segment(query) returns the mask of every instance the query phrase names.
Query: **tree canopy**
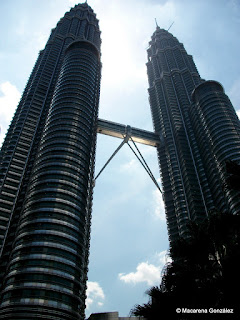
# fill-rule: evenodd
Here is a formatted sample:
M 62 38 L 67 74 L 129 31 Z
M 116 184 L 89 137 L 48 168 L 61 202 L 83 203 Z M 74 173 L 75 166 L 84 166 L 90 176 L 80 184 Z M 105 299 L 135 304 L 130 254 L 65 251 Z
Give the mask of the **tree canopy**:
M 147 292 L 150 298 L 147 304 L 135 306 L 131 312 L 134 316 L 142 316 L 149 320 L 158 319 L 240 319 L 239 295 L 238 291 L 240 287 L 240 216 L 236 216 L 217 212 L 211 214 L 209 218 L 199 224 L 193 222 L 189 223 L 188 230 L 188 238 L 181 238 L 173 244 L 170 253 L 173 260 L 165 266 L 162 277 L 162 281 L 160 285 L 152 288 Z M 199 314 L 183 313 L 182 309 L 197 309 L 206 310 L 207 314 Z M 221 315 L 217 313 L 210 313 L 210 308 L 217 310 L 233 309 L 234 314 L 225 313 Z M 178 313 L 175 311 L 178 307 L 182 311 Z

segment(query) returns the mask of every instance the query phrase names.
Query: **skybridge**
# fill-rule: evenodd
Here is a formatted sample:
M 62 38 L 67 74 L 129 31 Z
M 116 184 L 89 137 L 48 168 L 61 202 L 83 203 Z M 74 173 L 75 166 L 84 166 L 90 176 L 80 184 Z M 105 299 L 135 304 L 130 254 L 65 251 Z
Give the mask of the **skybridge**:
M 119 138 L 126 138 L 126 137 L 130 139 L 136 143 L 139 143 L 155 147 L 161 143 L 162 142 L 162 137 L 156 133 L 140 129 L 126 125 L 121 124 L 101 119 L 98 119 L 98 123 L 97 132 L 103 134 Z
M 140 143 L 146 145 L 156 147 L 164 143 L 162 135 L 152 132 L 125 125 L 101 119 L 98 120 L 97 132 L 103 134 L 122 139 L 123 140 L 107 161 L 103 167 L 100 171 L 96 176 L 94 180 L 94 185 L 96 180 L 104 170 L 109 163 L 122 147 L 123 145 L 127 144 L 144 168 L 152 180 L 155 185 L 159 190 L 162 194 L 162 192 L 159 185 L 157 181 L 153 175 L 149 167 L 139 149 L 135 143 Z M 128 142 L 132 142 L 132 146 L 130 143 Z

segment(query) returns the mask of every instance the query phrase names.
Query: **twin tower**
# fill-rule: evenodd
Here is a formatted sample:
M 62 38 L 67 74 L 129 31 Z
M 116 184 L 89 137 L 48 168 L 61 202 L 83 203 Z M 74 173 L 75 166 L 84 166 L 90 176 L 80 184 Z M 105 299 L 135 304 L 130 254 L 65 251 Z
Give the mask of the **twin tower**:
M 0 312 L 0 319 L 24 319 L 83 320 L 85 307 L 94 172 L 97 131 L 104 121 L 100 123 L 98 116 L 101 71 L 100 52 L 100 32 L 96 16 L 88 3 L 77 5 L 64 15 L 52 31 L 45 48 L 40 52 L 6 136 L 0 155 Z M 240 125 L 236 114 L 222 87 L 218 82 L 201 80 L 191 56 L 187 54 L 182 44 L 168 32 L 157 27 L 150 42 L 147 65 L 150 103 L 155 133 L 149 133 L 149 137 L 161 137 L 155 144 L 159 160 L 170 243 L 186 233 L 186 225 L 189 220 L 201 221 L 213 210 L 235 214 L 240 212 L 239 192 L 225 188 L 225 162 L 231 160 L 240 163 Z M 139 143 L 143 137 L 147 132 L 138 130 Z

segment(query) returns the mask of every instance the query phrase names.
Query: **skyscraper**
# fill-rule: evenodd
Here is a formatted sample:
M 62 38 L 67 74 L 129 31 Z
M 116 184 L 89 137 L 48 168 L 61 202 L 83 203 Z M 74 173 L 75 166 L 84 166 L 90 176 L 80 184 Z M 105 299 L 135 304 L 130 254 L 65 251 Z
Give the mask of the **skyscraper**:
M 40 53 L 8 132 L 0 154 L 0 243 L 1 247 L 0 268 L 1 291 L 0 298 L 0 319 L 25 319 L 42 318 L 58 320 L 84 318 L 92 194 L 92 184 L 94 169 L 101 65 L 100 60 L 100 34 L 97 18 L 87 3 L 76 6 L 62 18 L 53 30 L 44 50 Z M 159 134 L 164 137 L 158 148 L 163 183 L 170 240 L 185 234 L 188 219 L 198 221 L 204 218 L 211 209 L 231 210 L 234 214 L 239 211 L 239 204 L 235 192 L 222 190 L 224 179 L 224 160 L 229 159 L 239 161 L 239 122 L 220 84 L 202 80 L 199 75 L 192 59 L 177 40 L 167 32 L 158 28 L 155 33 L 149 49 L 148 69 L 150 88 L 150 99 L 156 134 L 151 133 L 109 122 L 98 122 L 98 130 L 117 137 L 132 138 L 135 133 L 136 142 L 144 142 L 155 147 L 159 140 Z M 217 124 L 218 117 L 221 122 Z
M 100 57 L 100 32 L 96 16 L 88 3 L 77 5 L 64 15 L 52 31 L 45 48 L 39 55 L 9 129 L 0 154 L 1 171 L 0 176 L 0 246 L 1 250 L 0 267 L 1 291 L 0 319 L 31 319 L 41 317 L 48 319 L 84 319 L 85 298 L 88 263 L 92 191 L 92 180 L 94 173 L 95 152 L 101 68 Z
M 232 105 L 225 93 L 221 84 L 215 81 L 206 81 L 201 78 L 191 56 L 186 51 L 183 45 L 169 32 L 157 26 L 149 44 L 147 68 L 149 84 L 149 99 L 155 132 L 161 132 L 165 143 L 158 146 L 158 155 L 160 166 L 168 230 L 170 243 L 181 236 L 185 236 L 187 231 L 186 225 L 190 220 L 199 222 L 209 215 L 210 210 L 235 214 L 240 213 L 240 201 L 239 192 L 225 189 L 226 169 L 226 161 L 235 161 L 240 164 L 240 123 Z

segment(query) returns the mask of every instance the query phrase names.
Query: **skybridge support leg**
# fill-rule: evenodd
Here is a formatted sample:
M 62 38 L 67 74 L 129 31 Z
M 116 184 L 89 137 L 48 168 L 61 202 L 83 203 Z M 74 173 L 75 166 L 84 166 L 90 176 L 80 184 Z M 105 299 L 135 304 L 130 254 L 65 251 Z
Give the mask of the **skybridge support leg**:
M 148 145 L 152 146 L 156 146 L 160 142 L 160 138 L 157 137 L 157 134 L 140 129 L 132 128 L 129 126 L 125 126 L 111 122 L 99 119 L 98 122 L 99 127 L 98 128 L 98 132 L 115 137 L 124 138 L 124 139 L 108 160 L 100 171 L 96 176 L 93 183 L 95 187 L 96 180 L 114 157 L 123 146 L 126 142 L 130 148 L 139 161 L 142 165 L 152 180 L 155 185 L 159 190 L 162 194 L 162 192 L 158 183 L 137 146 L 135 141 Z M 133 148 L 129 143 L 129 140 L 131 140 L 136 150 L 136 152 Z

